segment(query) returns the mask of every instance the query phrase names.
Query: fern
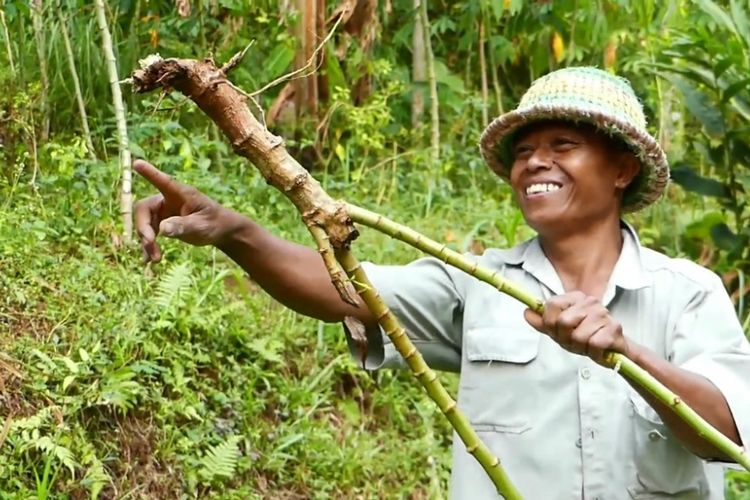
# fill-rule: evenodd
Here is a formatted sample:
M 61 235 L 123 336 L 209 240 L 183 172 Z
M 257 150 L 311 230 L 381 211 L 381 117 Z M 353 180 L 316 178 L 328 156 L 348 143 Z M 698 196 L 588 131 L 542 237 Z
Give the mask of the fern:
M 84 486 L 90 491 L 90 498 L 95 499 L 98 497 L 104 487 L 112 480 L 105 470 L 100 460 L 95 457 L 92 457 L 86 473 L 81 483 Z
M 71 476 L 74 476 L 77 465 L 73 453 L 67 448 L 56 443 L 49 436 L 42 436 L 35 442 L 34 446 L 39 450 L 50 456 L 57 458 L 63 465 L 69 469 Z
M 155 303 L 164 311 L 171 311 L 174 307 L 178 307 L 181 299 L 185 295 L 192 285 L 192 275 L 190 267 L 186 261 L 182 263 L 171 266 L 166 273 L 158 283 L 155 295 Z
M 39 429 L 44 425 L 51 415 L 52 407 L 48 406 L 41 409 L 34 415 L 28 417 L 16 419 L 12 422 L 11 429 L 14 430 L 24 430 L 31 431 Z
M 235 471 L 240 455 L 238 444 L 240 440 L 240 436 L 230 436 L 226 441 L 218 445 L 210 447 L 206 454 L 201 460 L 201 467 L 199 474 L 204 478 L 206 482 L 210 482 L 216 478 L 231 478 Z

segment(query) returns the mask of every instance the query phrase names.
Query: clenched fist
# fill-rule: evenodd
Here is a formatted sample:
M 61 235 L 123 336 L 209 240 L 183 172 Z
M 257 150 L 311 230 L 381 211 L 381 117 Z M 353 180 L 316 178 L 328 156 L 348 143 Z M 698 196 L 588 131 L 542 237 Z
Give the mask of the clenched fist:
M 555 340 L 562 347 L 571 352 L 589 357 L 597 363 L 602 363 L 605 351 L 615 351 L 629 356 L 630 345 L 623 333 L 621 326 L 598 299 L 577 291 L 553 297 L 546 303 L 543 316 L 529 309 L 525 311 L 525 318 L 531 326 Z
M 223 207 L 193 187 L 179 183 L 146 161 L 138 160 L 133 163 L 133 169 L 159 190 L 160 194 L 139 201 L 134 207 L 136 230 L 141 240 L 145 261 L 157 262 L 161 261 L 161 251 L 156 241 L 156 234 L 178 239 L 193 245 L 220 245 L 225 241 L 235 228 L 238 218 L 235 213 Z

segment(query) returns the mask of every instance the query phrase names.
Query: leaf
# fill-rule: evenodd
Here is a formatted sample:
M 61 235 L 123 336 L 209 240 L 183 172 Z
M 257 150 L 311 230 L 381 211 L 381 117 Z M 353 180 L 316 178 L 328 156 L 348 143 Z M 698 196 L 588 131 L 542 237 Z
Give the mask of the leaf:
M 294 50 L 290 47 L 284 44 L 278 44 L 266 59 L 264 63 L 265 67 L 265 73 L 274 77 L 278 76 L 288 68 L 294 58 Z
M 75 375 L 69 375 L 64 378 L 62 386 L 62 390 L 64 391 L 75 381 L 76 377 Z
M 87 363 L 90 361 L 90 357 L 86 350 L 82 348 L 79 348 L 79 356 L 81 360 L 85 363 Z
M 685 97 L 685 104 L 688 109 L 701 123 L 708 136 L 717 139 L 721 139 L 725 134 L 725 127 L 723 117 L 719 109 L 715 106 L 710 97 L 683 79 L 678 77 L 670 77 L 669 80 L 682 92 Z
M 192 283 L 191 269 L 187 262 L 182 263 L 171 266 L 167 272 L 157 285 L 154 301 L 160 308 L 169 310 L 189 289 Z
M 710 231 L 712 239 L 719 248 L 727 251 L 734 249 L 739 240 L 736 234 L 728 227 L 726 223 L 722 222 L 713 226 Z
M 240 436 L 230 436 L 226 441 L 218 445 L 210 447 L 201 461 L 201 467 L 198 472 L 208 482 L 217 477 L 228 478 L 232 477 L 236 468 L 240 454 L 238 444 L 240 440 Z
M 738 34 L 736 27 L 731 18 L 724 9 L 711 0 L 696 0 L 696 2 L 706 14 L 707 14 L 719 25 L 723 26 L 731 31 L 735 34 Z
M 47 454 L 57 458 L 63 465 L 69 469 L 71 476 L 74 476 L 77 465 L 72 452 L 67 448 L 56 443 L 50 438 L 47 436 L 41 436 L 35 443 L 34 445 L 36 449 L 43 451 Z
M 705 240 L 711 238 L 711 228 L 718 224 L 722 223 L 725 219 L 725 217 L 721 212 L 715 211 L 704 214 L 702 218 L 694 221 L 687 226 L 685 230 L 685 236 L 692 239 Z
M 66 356 L 65 356 L 60 357 L 60 358 L 66 366 L 70 372 L 74 374 L 78 374 L 79 373 L 79 369 L 78 364 L 68 357 Z
M 328 44 L 326 47 L 326 73 L 331 88 L 338 88 L 347 89 L 348 85 L 344 74 L 332 45 Z
M 747 11 L 745 11 L 741 5 L 740 0 L 730 0 L 730 9 L 732 17 L 740 35 L 744 38 L 746 46 L 750 49 L 750 22 Z M 744 0 L 746 6 L 748 5 L 746 0 Z
M 460 94 L 465 93 L 465 88 L 463 80 L 459 77 L 451 72 L 442 61 L 436 60 L 434 65 L 435 67 L 435 73 L 437 82 L 446 86 L 453 91 Z
M 33 355 L 40 359 L 51 371 L 55 371 L 57 369 L 57 365 L 53 362 L 51 358 L 44 353 L 39 350 L 35 348 L 30 351 Z
M 722 101 L 721 100 L 722 105 L 727 103 L 731 99 L 738 93 L 749 88 L 750 88 L 750 77 L 749 77 L 736 82 L 735 82 L 727 87 L 723 92 Z
M 729 198 L 730 194 L 727 186 L 716 180 L 699 175 L 695 170 L 684 164 L 678 165 L 673 166 L 671 173 L 672 179 L 688 191 L 708 196 L 720 198 Z
M 95 499 L 98 497 L 104 487 L 112 480 L 105 470 L 101 461 L 94 457 L 93 457 L 84 477 L 80 483 L 90 491 L 90 498 Z

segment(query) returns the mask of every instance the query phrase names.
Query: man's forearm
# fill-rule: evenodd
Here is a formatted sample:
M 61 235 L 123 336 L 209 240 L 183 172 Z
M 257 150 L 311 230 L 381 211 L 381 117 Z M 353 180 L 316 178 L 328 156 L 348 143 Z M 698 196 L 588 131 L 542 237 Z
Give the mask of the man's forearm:
M 300 313 L 329 322 L 342 321 L 345 316 L 353 316 L 366 323 L 373 322 L 368 309 L 364 306 L 356 308 L 345 303 L 338 294 L 318 252 L 310 248 L 278 238 L 253 221 L 235 212 L 228 211 L 226 217 L 230 230 L 224 242 L 216 246 L 245 270 L 252 279 L 277 300 L 286 306 Z
M 677 395 L 713 426 L 737 444 L 741 444 L 738 430 L 727 402 L 717 387 L 706 378 L 683 369 L 661 358 L 643 346 L 630 342 L 630 355 L 635 362 Z M 678 439 L 692 452 L 704 458 L 727 459 L 721 452 L 701 437 L 668 407 L 638 385 L 630 383 L 654 409 Z

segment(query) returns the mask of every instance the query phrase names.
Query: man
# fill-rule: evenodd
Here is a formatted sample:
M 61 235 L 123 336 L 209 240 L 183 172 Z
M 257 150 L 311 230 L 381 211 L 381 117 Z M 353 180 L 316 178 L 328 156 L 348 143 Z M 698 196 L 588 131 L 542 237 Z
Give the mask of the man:
M 647 498 L 711 499 L 724 497 L 720 470 L 703 461 L 726 459 L 654 398 L 599 363 L 606 349 L 623 353 L 656 377 L 729 438 L 741 446 L 750 444 L 750 348 L 721 282 L 712 272 L 687 261 L 669 258 L 641 246 L 633 228 L 621 221 L 622 213 L 638 210 L 660 198 L 668 179 L 668 164 L 660 146 L 647 131 L 642 109 L 628 82 L 593 68 L 567 68 L 536 80 L 515 110 L 496 119 L 481 136 L 481 152 L 492 169 L 511 184 L 527 223 L 538 232 L 538 237 L 508 250 L 488 250 L 478 261 L 547 300 L 543 317 L 526 309 L 515 300 L 434 259 L 421 259 L 407 266 L 366 266 L 369 276 L 432 367 L 461 372 L 458 401 L 482 439 L 501 458 L 511 479 L 527 499 L 594 499 Z M 337 294 L 316 251 L 276 238 L 249 219 L 223 208 L 194 189 L 175 182 L 145 162 L 136 162 L 135 169 L 162 192 L 137 204 L 136 219 L 146 258 L 159 261 L 156 233 L 200 245 L 214 244 L 239 264 L 271 295 L 296 311 L 330 322 L 353 316 L 366 325 L 370 342 L 369 369 L 400 365 L 400 360 L 368 311 L 345 304 Z M 496 498 L 494 487 L 459 441 L 454 445 L 451 496 L 457 499 Z

